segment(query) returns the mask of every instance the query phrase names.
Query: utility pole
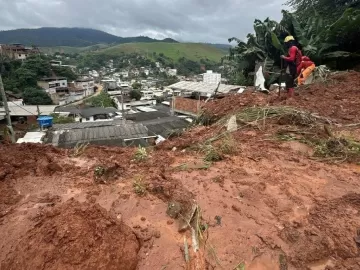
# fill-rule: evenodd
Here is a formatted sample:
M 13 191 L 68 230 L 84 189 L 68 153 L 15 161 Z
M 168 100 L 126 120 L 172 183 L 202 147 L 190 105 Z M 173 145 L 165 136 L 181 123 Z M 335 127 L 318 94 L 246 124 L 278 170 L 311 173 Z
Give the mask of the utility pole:
M 121 106 L 122 114 L 122 118 L 125 119 L 124 106 L 124 89 L 121 89 Z
M 12 127 L 11 120 L 10 111 L 8 105 L 6 96 L 5 92 L 1 75 L 0 76 L 0 90 L 4 106 L 7 122 L 7 127 L 9 131 L 10 135 L 10 136 L 12 143 L 15 143 L 15 140 L 14 131 Z

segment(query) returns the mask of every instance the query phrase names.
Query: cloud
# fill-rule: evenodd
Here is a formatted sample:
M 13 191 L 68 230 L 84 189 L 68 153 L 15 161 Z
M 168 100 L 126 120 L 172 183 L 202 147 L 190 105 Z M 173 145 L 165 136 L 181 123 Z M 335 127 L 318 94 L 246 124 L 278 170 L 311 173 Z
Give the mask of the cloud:
M 262 19 L 269 17 L 278 21 L 281 17 L 281 11 L 284 0 L 99 0 L 0 0 L 1 13 L 0 20 L 0 30 L 6 30 L 19 28 L 54 27 L 82 27 L 98 29 L 123 37 L 145 35 L 157 38 L 171 37 L 182 41 L 226 43 L 228 38 L 235 36 L 243 39 L 248 33 L 253 31 L 252 25 L 255 18 Z

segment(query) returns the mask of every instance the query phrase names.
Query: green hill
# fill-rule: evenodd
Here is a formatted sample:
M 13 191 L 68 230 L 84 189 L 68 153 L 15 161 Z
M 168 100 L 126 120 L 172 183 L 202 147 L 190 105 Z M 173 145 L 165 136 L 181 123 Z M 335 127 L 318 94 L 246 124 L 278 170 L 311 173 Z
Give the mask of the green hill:
M 95 53 L 102 54 L 108 56 L 114 56 L 118 55 L 122 53 L 138 53 L 146 56 L 151 59 L 154 58 L 154 53 L 159 54 L 163 54 L 174 61 L 176 61 L 183 57 L 190 60 L 197 61 L 201 59 L 210 59 L 208 60 L 219 62 L 225 53 L 224 51 L 212 46 L 206 44 L 196 43 L 169 43 L 158 42 L 154 43 L 130 43 L 114 46 L 104 49 L 100 50 Z
M 77 53 L 83 53 L 88 52 L 95 51 L 107 48 L 112 45 L 104 44 L 99 44 L 90 46 L 82 47 L 74 47 L 66 46 L 46 47 L 40 47 L 41 52 L 48 54 L 53 54 L 57 52 L 60 53 L 70 54 Z

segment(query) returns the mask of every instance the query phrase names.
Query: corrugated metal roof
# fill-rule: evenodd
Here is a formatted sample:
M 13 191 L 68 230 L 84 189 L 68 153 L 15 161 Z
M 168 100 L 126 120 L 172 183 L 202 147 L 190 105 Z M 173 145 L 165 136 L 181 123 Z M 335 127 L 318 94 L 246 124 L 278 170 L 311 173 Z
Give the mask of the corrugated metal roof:
M 124 139 L 137 139 L 144 138 L 148 137 L 148 130 L 145 126 L 141 124 L 134 124 L 113 125 L 92 127 L 80 128 L 69 129 L 53 130 L 49 132 L 47 143 L 51 143 L 55 146 L 66 147 L 74 147 L 78 143 L 84 143 L 88 142 L 92 144 L 107 145 L 124 145 Z
M 209 83 L 199 82 L 182 81 L 169 86 L 167 86 L 174 90 L 188 91 L 204 93 L 212 93 L 216 90 L 217 86 L 217 84 L 213 84 Z M 243 86 L 234 85 L 230 85 L 220 84 L 218 91 L 220 93 L 228 93 L 231 91 L 235 91 L 242 87 Z
M 112 120 L 110 121 L 105 121 L 85 122 L 79 122 L 63 124 L 54 124 L 51 129 L 53 130 L 70 129 L 81 129 L 85 128 L 96 127 L 111 126 L 122 125 L 126 124 L 129 125 L 134 124 L 133 122 L 121 120 Z
M 189 126 L 189 122 L 185 120 L 175 116 L 169 116 L 171 117 L 167 117 L 158 119 L 154 119 L 146 121 L 142 121 L 141 123 L 148 128 L 149 132 L 153 134 L 160 135 L 165 138 L 168 138 L 172 133 L 183 130 Z

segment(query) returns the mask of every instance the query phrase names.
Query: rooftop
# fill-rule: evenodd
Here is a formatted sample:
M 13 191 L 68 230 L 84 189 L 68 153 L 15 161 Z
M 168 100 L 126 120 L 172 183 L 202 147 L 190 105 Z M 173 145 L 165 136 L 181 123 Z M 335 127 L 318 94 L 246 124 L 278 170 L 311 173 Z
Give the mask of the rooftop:
M 183 131 L 189 126 L 189 122 L 184 119 L 180 118 L 176 116 L 170 116 L 162 118 L 143 121 L 140 123 L 142 124 L 148 128 L 150 136 L 151 135 L 160 135 L 166 139 L 174 133 L 176 132 Z
M 111 108 L 93 107 L 88 107 L 90 108 L 85 108 L 80 110 L 80 115 L 83 117 L 87 118 L 95 115 L 106 114 L 118 112 L 119 111 L 115 108 Z
M 59 125 L 55 125 L 48 133 L 46 142 L 57 146 L 66 148 L 73 147 L 79 143 L 86 143 L 102 145 L 127 145 L 127 141 L 143 139 L 149 137 L 147 128 L 144 125 L 126 122 L 110 125 L 104 125 L 104 122 L 93 123 L 78 123 Z
M 10 101 L 9 100 L 8 106 L 9 104 L 10 115 L 13 116 L 29 116 L 33 115 L 37 116 L 38 115 L 37 106 L 35 105 L 23 105 L 25 106 L 20 105 L 16 105 Z M 54 105 L 39 105 L 40 115 L 48 115 L 54 112 L 54 109 L 57 107 Z M 5 115 L 3 107 L 0 107 L 0 116 L 1 116 Z
M 216 84 L 207 83 L 201 82 L 182 81 L 177 83 L 176 83 L 169 86 L 168 87 L 174 90 L 188 91 L 204 93 L 208 94 L 212 94 L 216 89 L 218 85 Z M 218 91 L 219 93 L 223 93 L 223 94 L 238 90 L 239 89 L 244 86 L 220 84 Z

